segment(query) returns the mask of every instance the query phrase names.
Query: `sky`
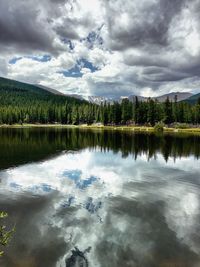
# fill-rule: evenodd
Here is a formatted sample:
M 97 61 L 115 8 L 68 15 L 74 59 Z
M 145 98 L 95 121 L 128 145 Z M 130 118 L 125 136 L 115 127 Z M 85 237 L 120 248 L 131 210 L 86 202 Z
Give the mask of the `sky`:
M 200 0 L 79 0 L 0 0 L 0 76 L 35 84 L 40 84 L 68 94 L 94 95 L 111 97 L 126 96 L 134 94 L 146 96 L 155 96 L 175 91 L 200 93 Z

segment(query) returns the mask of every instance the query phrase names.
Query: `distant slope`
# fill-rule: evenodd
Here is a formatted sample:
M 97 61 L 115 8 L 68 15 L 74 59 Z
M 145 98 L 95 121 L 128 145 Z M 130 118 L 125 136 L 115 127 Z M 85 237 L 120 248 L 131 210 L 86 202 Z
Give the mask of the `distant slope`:
M 108 97 L 100 96 L 88 96 L 87 99 L 90 103 L 97 104 L 99 105 L 106 102 L 109 103 L 111 103 L 115 100 L 111 99 L 107 98 Z
M 0 77 L 0 88 L 1 92 L 2 90 L 6 91 L 5 90 L 12 92 L 18 92 L 16 91 L 23 93 L 21 92 L 26 92 L 43 95 L 50 94 L 47 91 L 39 87 L 34 85 L 21 82 L 20 82 L 13 80 L 5 78 Z
M 61 95 L 63 96 L 75 98 L 81 100 L 86 100 L 85 98 L 78 94 L 66 94 L 62 93 L 59 91 L 55 89 L 50 88 L 42 85 L 38 85 L 36 84 L 34 85 L 45 90 L 49 92 L 54 94 L 55 95 Z
M 63 94 L 66 96 L 75 98 L 81 100 L 85 100 L 86 102 L 86 99 L 82 96 L 78 94 Z
M 177 101 L 179 102 L 192 96 L 192 94 L 191 93 L 177 92 L 171 92 L 173 93 L 166 94 L 156 97 L 150 97 L 153 99 L 158 101 L 159 102 L 164 102 L 168 97 L 170 101 L 174 101 L 175 100 L 175 96 L 177 96 Z M 134 102 L 136 97 L 137 97 L 139 101 L 146 101 L 150 98 L 148 97 L 147 97 L 131 95 L 131 96 L 127 97 L 129 98 L 129 100 Z
M 47 91 L 56 95 L 65 95 L 63 93 L 59 92 L 59 91 L 45 86 L 36 84 L 33 86 L 35 86 Z
M 128 96 L 112 97 L 96 96 L 89 96 L 87 99 L 90 103 L 99 104 L 107 102 L 107 103 L 111 103 L 116 102 L 121 103 L 123 99 L 129 99 L 129 101 L 134 102 L 135 102 L 136 98 L 137 97 L 139 101 L 145 102 L 148 101 L 149 97 L 146 97 L 134 95 L 130 95 Z M 164 102 L 167 98 L 168 97 L 170 101 L 174 101 L 176 95 L 177 97 L 177 101 L 179 102 L 184 100 L 194 95 L 190 94 L 192 93 L 177 92 L 174 92 L 167 94 L 156 97 L 152 97 L 152 99 L 156 100 L 157 98 L 158 102 Z
M 88 103 L 87 101 L 78 99 L 73 97 L 62 95 L 58 95 L 37 86 L 24 83 L 4 78 L 0 78 L 0 124 L 10 124 L 35 123 L 44 124 L 51 123 L 74 124 L 79 122 L 79 107 L 82 111 Z
M 126 97 L 120 96 L 122 97 L 115 97 L 93 96 L 89 96 L 86 98 L 80 95 L 76 94 L 64 94 L 54 89 L 41 85 L 36 85 L 20 82 L 13 80 L 0 77 L 0 105 L 3 101 L 6 104 L 13 104 L 10 102 L 16 102 L 19 97 L 25 100 L 37 99 L 38 100 L 48 100 L 50 99 L 55 102 L 59 99 L 71 101 L 74 101 L 78 103 L 87 101 L 94 104 L 99 104 L 107 102 L 112 104 L 115 101 L 121 103 L 122 99 L 126 98 L 135 103 L 135 98 L 137 97 L 139 101 L 147 101 L 148 97 L 132 95 Z M 170 101 L 174 101 L 176 94 L 177 96 L 177 101 L 185 101 L 192 104 L 195 104 L 200 96 L 200 94 L 194 95 L 190 93 L 178 92 L 174 92 L 156 97 L 152 99 L 156 99 L 160 102 L 164 102 L 168 97 Z M 6 94 L 6 100 L 13 100 L 6 103 L 2 100 Z
M 38 86 L 17 81 L 0 77 L 0 106 L 20 106 L 24 107 L 24 106 L 40 104 L 49 102 L 53 104 L 59 103 L 57 104 L 59 104 L 67 102 L 76 104 L 86 103 L 86 101 L 80 100 L 76 98 L 70 96 L 59 94 L 58 95 L 54 93 L 52 88 L 52 90 L 47 90 L 47 88 L 43 88 Z
M 168 97 L 170 101 L 174 101 L 175 97 L 176 96 L 177 96 L 177 100 L 178 102 L 186 99 L 193 96 L 191 93 L 181 92 L 174 92 L 167 94 L 156 97 L 153 98 L 156 99 L 160 102 L 164 102 L 167 98 Z
M 186 102 L 192 104 L 196 104 L 198 100 L 199 98 L 200 100 L 200 93 L 193 95 L 190 97 L 184 100 L 184 102 Z
M 128 98 L 130 101 L 135 102 L 137 96 L 138 101 L 146 101 L 149 99 L 146 97 L 134 95 L 130 95 Z

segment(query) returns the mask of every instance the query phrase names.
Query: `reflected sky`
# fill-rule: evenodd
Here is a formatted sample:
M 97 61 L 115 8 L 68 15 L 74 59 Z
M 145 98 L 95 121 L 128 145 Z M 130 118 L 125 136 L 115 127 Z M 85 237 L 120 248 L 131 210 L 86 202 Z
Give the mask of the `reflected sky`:
M 133 267 L 182 266 L 195 267 L 200 266 L 200 162 L 193 156 L 183 157 L 178 159 L 169 158 L 167 162 L 161 153 L 157 154 L 155 158 L 149 159 L 145 153 L 138 156 L 136 161 L 132 154 L 124 158 L 121 152 L 115 153 L 111 151 L 103 152 L 98 149 L 85 149 L 78 152 L 69 152 L 61 153 L 55 157 L 45 161 L 23 165 L 15 168 L 11 168 L 0 172 L 0 208 L 7 211 L 10 215 L 7 221 L 8 226 L 16 224 L 16 232 L 4 258 L 0 262 L 3 267 L 21 266 L 38 267 L 64 267 L 69 265 L 66 260 L 72 258 L 71 250 L 76 247 L 84 256 L 80 253 L 75 256 L 76 265 L 69 266 L 121 267 L 129 266 Z

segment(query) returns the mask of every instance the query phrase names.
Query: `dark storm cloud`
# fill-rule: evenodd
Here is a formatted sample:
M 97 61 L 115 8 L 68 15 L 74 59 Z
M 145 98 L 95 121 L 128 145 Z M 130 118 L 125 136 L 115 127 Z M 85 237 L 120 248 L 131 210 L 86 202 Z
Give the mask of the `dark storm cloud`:
M 37 1 L 25 1 L 21 0 L 17 1 L 11 0 L 10 1 L 0 0 L 0 47 L 1 51 L 7 50 L 13 52 L 19 52 L 24 53 L 38 51 L 56 53 L 63 51 L 63 49 L 54 44 L 55 38 L 62 40 L 61 38 L 74 39 L 80 39 L 81 35 L 81 30 L 77 31 L 78 27 L 84 31 L 88 27 L 92 27 L 93 23 L 90 18 L 91 17 L 70 18 L 70 13 L 74 7 L 79 8 L 78 4 L 73 0 L 69 1 L 65 0 L 59 0 L 55 1 L 51 0 Z
M 172 0 L 146 1 L 142 1 L 144 5 L 141 5 L 140 1 L 126 1 L 124 5 L 122 5 L 122 1 L 111 1 L 106 4 L 107 8 L 107 15 L 109 31 L 111 38 L 111 48 L 118 50 L 123 50 L 127 48 L 134 47 L 138 47 L 142 45 L 148 44 L 149 45 L 164 46 L 168 45 L 168 31 L 170 24 L 173 19 L 182 9 L 186 1 L 180 0 L 170 1 Z M 124 21 L 123 22 L 123 18 L 120 24 L 120 17 L 121 19 L 124 13 L 128 16 L 128 25 L 123 25 Z
M 198 56 L 193 56 L 193 46 L 188 52 L 184 44 L 190 33 L 195 29 L 199 32 L 200 20 L 198 14 L 200 7 L 200 2 L 195 0 L 190 1 L 184 0 L 178 0 L 172 1 L 168 0 L 146 1 L 128 1 L 124 2 L 120 0 L 114 1 L 110 0 L 105 2 L 107 16 L 106 16 L 109 35 L 107 42 L 111 49 L 119 51 L 123 55 L 124 63 L 130 66 L 138 67 L 140 73 L 140 77 L 135 77 L 138 75 L 132 75 L 131 81 L 135 84 L 141 87 L 148 86 L 155 90 L 163 83 L 170 82 L 179 81 L 196 76 L 200 75 L 199 51 L 194 53 Z M 191 20 L 196 25 L 191 27 L 190 31 L 187 29 L 184 36 L 180 37 L 180 31 L 186 29 L 188 24 Z M 185 10 L 190 13 L 184 22 L 183 13 Z M 170 36 L 173 30 L 174 37 Z M 138 54 L 133 52 L 136 48 Z M 182 28 L 176 28 L 180 24 Z M 177 44 L 177 39 L 180 43 Z
M 86 18 L 82 18 L 76 19 L 78 18 L 72 19 L 68 18 L 64 18 L 61 25 L 59 25 L 54 28 L 57 34 L 61 36 L 62 37 L 70 39 L 75 39 L 77 40 L 81 38 L 80 34 L 76 31 L 78 27 L 83 28 L 83 30 L 88 27 L 92 27 L 92 23 L 90 18 L 88 17 L 84 17 Z
M 67 38 L 71 40 L 72 38 L 72 40 L 76 39 L 75 40 L 79 38 L 78 34 L 75 32 L 74 31 L 71 26 L 72 26 L 72 22 L 71 24 L 70 19 L 67 23 L 67 26 L 68 24 L 69 28 L 64 27 L 66 26 L 61 25 L 56 27 L 55 29 L 58 34 L 63 38 Z
M 1 51 L 9 50 L 18 52 L 19 51 L 23 52 L 28 51 L 36 50 L 37 51 L 53 51 L 52 42 L 51 30 L 48 26 L 47 21 L 41 19 L 40 16 L 42 10 L 40 6 L 30 1 L 17 1 L 17 4 L 14 0 L 8 1 L 0 0 L 0 47 Z
M 75 1 L 59 0 L 53 1 L 55 0 L 34 1 L 26 0 L 28 1 L 21 0 L 17 1 L 11 0 L 10 1 L 0 0 L 0 51 L 4 52 L 8 51 L 14 53 L 20 53 L 24 54 L 38 52 L 49 52 L 53 54 L 58 54 L 66 49 L 55 43 L 56 39 L 61 40 L 63 36 L 68 39 L 78 39 L 79 37 L 76 31 L 77 26 L 88 24 L 68 18 L 63 19 L 63 16 L 67 16 L 67 10 L 63 15 L 64 5 L 72 7 Z M 61 25 L 54 24 L 57 19 L 61 19 L 62 23 Z
M 157 82 L 171 81 L 175 81 L 190 77 L 190 75 L 186 73 L 172 71 L 172 70 L 166 68 L 152 67 L 148 67 L 143 70 L 143 78 L 148 81 Z
M 142 49 L 140 56 L 129 53 L 124 53 L 124 60 L 128 66 L 133 66 L 137 67 L 141 69 L 140 73 L 142 78 L 141 79 L 145 85 L 150 85 L 154 87 L 151 82 L 157 83 L 158 82 L 164 82 L 179 81 L 191 77 L 200 76 L 200 65 L 199 58 L 197 57 L 190 56 L 186 53 L 181 56 L 177 53 L 170 54 L 170 52 L 166 53 L 167 52 L 162 50 L 156 54 L 151 55 L 146 53 L 146 51 L 142 52 Z

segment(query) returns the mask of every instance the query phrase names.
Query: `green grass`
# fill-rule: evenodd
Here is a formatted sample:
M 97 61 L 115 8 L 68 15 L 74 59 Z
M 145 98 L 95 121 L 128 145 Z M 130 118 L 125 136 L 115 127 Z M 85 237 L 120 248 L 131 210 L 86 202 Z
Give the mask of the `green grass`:
M 95 125 L 85 125 L 87 124 L 81 125 L 74 125 L 54 124 L 25 124 L 19 125 L 21 124 L 15 124 L 11 125 L 3 124 L 5 125 L 0 125 L 0 128 L 33 128 L 31 127 L 38 128 L 49 128 L 47 127 L 54 128 L 70 128 L 89 129 L 107 130 L 118 131 L 124 131 L 143 132 L 156 132 L 154 128 L 155 127 L 139 126 L 106 126 L 100 125 L 100 126 L 93 124 Z M 200 134 L 200 127 L 198 128 L 191 128 L 181 129 L 164 127 L 164 133 L 183 133 Z

